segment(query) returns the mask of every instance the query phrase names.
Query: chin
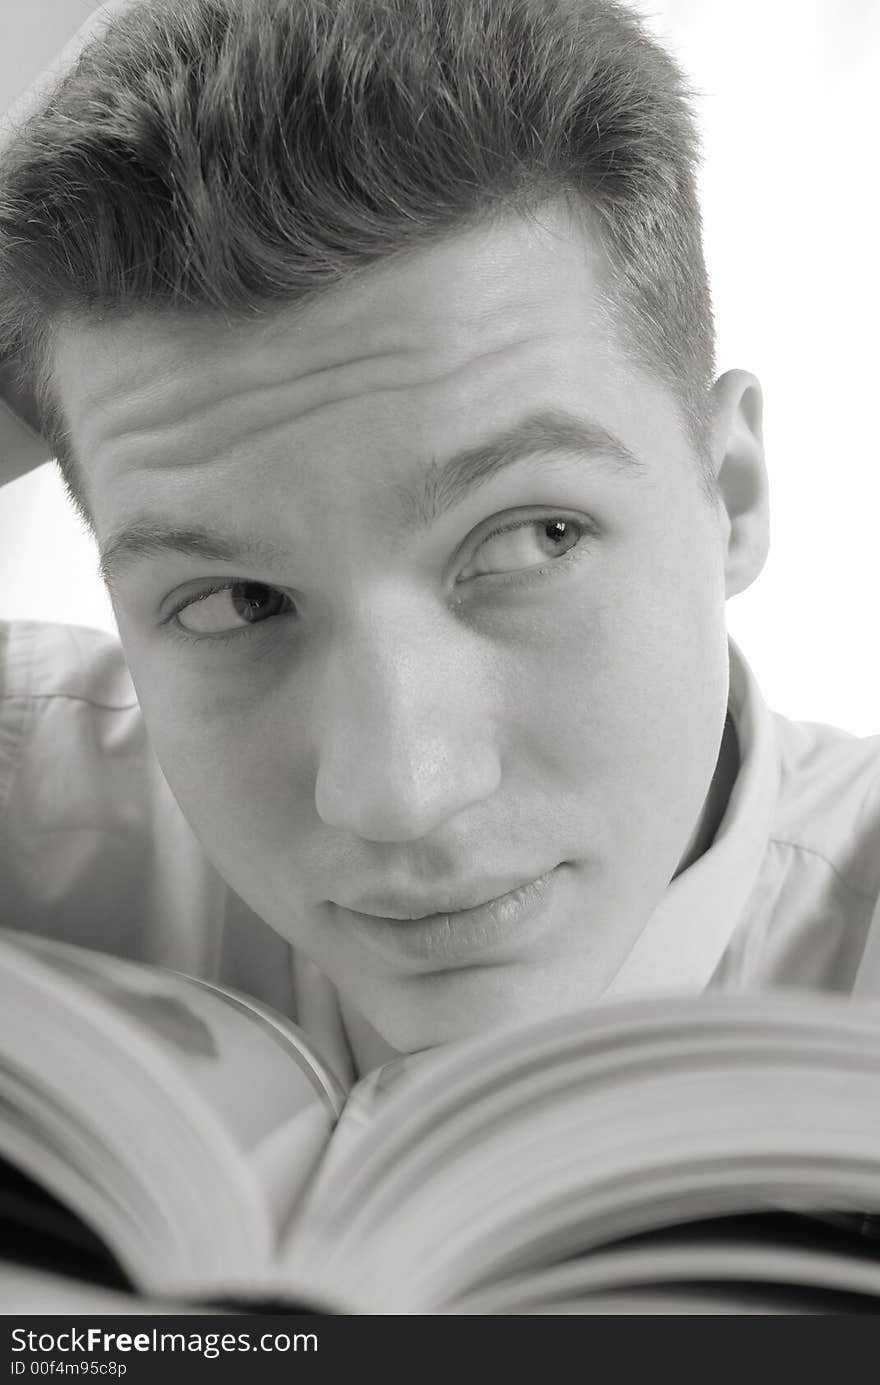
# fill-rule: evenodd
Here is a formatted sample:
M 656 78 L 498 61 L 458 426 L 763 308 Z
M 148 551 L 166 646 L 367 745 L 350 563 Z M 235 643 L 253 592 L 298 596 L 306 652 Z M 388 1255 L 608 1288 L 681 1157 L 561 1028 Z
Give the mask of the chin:
M 524 985 L 521 966 L 506 965 L 470 967 L 407 978 L 405 998 L 398 994 L 383 1006 L 379 1015 L 370 1021 L 384 1039 L 398 1052 L 413 1053 L 536 1021 L 557 1013 L 558 1005 L 548 991 L 538 985 Z

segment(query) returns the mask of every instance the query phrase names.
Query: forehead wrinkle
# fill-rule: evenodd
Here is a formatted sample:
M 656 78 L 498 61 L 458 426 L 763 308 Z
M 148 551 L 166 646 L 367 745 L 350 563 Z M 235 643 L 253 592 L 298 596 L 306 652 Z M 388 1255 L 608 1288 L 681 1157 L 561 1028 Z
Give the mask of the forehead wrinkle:
M 451 348 L 453 357 L 425 378 L 421 358 L 438 350 L 427 343 L 386 346 L 335 359 L 338 348 L 300 373 L 291 375 L 289 363 L 277 354 L 269 362 L 269 379 L 263 371 L 249 383 L 225 385 L 215 377 L 208 392 L 198 389 L 199 379 L 180 381 L 175 370 L 163 370 L 159 378 L 121 393 L 118 378 L 108 382 L 104 390 L 91 389 L 85 398 L 102 435 L 93 441 L 89 436 L 89 413 L 81 422 L 85 450 L 96 459 L 106 446 L 115 451 L 122 443 L 138 452 L 149 451 L 151 466 L 177 466 L 181 432 L 195 434 L 196 446 L 204 422 L 224 423 L 223 447 L 233 447 L 292 423 L 298 424 L 327 408 L 338 408 L 365 397 L 430 389 L 496 357 L 506 358 L 524 348 L 529 349 L 546 334 L 532 332 L 490 343 L 475 354 Z M 260 406 L 257 427 L 249 417 L 241 422 L 240 402 L 246 399 Z M 291 412 L 290 392 L 304 390 L 308 397 Z M 172 416 L 155 420 L 157 403 L 166 410 L 173 404 Z M 353 369 L 360 378 L 346 389 L 345 373 Z M 363 379 L 363 372 L 371 366 L 376 377 Z M 160 458 L 163 449 L 171 451 L 167 463 Z M 207 464 L 217 459 L 212 452 L 203 459 Z M 166 390 L 169 381 L 173 387 L 170 401 Z M 198 465 L 190 454 L 188 464 Z
M 203 422 L 205 417 L 220 407 L 233 406 L 245 398 L 268 396 L 303 385 L 322 375 L 333 376 L 338 372 L 370 362 L 378 364 L 388 358 L 397 361 L 400 353 L 390 352 L 370 352 L 311 364 L 309 368 L 299 374 L 292 374 L 286 365 L 279 370 L 277 377 L 220 388 L 216 383 L 210 393 L 203 393 L 194 400 L 191 383 L 181 387 L 184 407 L 158 426 L 127 429 L 127 435 L 136 435 L 140 432 L 160 433 L 194 422 Z M 154 388 L 128 397 L 128 402 L 137 402 L 142 398 L 149 405 L 156 392 Z

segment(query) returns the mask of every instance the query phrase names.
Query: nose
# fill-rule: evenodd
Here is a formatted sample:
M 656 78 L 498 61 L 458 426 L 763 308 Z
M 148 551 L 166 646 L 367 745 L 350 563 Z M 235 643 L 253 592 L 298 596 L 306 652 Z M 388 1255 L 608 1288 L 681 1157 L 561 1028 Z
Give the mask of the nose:
M 501 779 L 501 763 L 491 730 L 493 720 L 480 687 L 482 681 L 473 638 L 447 611 L 425 613 L 397 599 L 346 630 L 329 657 L 322 691 L 323 713 L 315 796 L 317 812 L 326 824 L 375 842 L 411 842 L 421 839 L 448 820 L 493 794 Z

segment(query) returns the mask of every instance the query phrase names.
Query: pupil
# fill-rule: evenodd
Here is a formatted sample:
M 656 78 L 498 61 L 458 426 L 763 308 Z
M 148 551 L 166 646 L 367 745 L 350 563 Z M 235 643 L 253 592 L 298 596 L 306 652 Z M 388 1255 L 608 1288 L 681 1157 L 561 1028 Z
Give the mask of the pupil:
M 252 621 L 266 614 L 266 607 L 271 608 L 273 601 L 280 597 L 280 593 L 274 593 L 266 586 L 256 583 L 244 583 L 233 588 L 233 602 L 237 612 L 243 619 Z
M 557 520 L 546 524 L 545 529 L 545 534 L 548 539 L 553 542 L 561 542 L 566 536 L 567 525 L 565 521 Z

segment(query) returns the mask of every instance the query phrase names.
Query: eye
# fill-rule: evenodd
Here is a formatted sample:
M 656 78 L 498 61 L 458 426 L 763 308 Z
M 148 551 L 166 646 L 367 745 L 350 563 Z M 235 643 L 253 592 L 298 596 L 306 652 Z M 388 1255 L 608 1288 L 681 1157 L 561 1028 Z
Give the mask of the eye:
M 458 580 L 463 580 L 477 576 L 514 572 L 543 566 L 549 561 L 563 556 L 575 547 L 585 535 L 586 526 L 573 519 L 553 517 L 540 517 L 514 523 L 492 532 L 483 540 Z
M 218 586 L 187 599 L 171 613 L 171 618 L 186 631 L 199 635 L 217 635 L 231 633 L 295 611 L 294 603 L 281 591 L 265 584 L 248 581 L 237 581 Z

